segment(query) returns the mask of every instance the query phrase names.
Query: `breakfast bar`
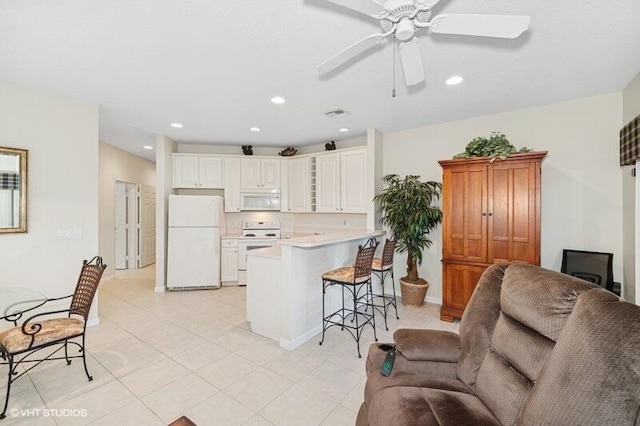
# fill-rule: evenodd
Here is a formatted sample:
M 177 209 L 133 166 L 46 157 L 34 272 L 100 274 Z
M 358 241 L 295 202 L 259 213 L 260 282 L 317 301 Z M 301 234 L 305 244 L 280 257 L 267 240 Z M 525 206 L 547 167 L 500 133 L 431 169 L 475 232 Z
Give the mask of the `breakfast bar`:
M 322 331 L 322 294 L 321 275 L 326 271 L 353 264 L 359 246 L 372 237 L 379 238 L 385 233 L 381 231 L 351 230 L 301 235 L 283 236 L 279 246 L 253 250 L 247 253 L 247 319 L 250 323 L 253 332 L 278 341 L 282 348 L 291 350 L 311 339 Z M 328 289 L 326 297 L 327 309 L 336 308 L 341 305 L 341 292 L 337 289 Z

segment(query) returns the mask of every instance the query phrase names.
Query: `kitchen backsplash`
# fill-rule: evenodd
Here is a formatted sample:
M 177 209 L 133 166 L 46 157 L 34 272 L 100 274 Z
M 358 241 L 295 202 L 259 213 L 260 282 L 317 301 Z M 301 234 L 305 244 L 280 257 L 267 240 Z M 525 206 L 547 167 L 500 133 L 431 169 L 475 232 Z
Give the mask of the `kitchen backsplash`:
M 345 214 L 301 213 L 297 214 L 293 213 L 286 213 L 263 211 L 258 211 L 254 212 L 226 213 L 226 234 L 233 234 L 240 233 L 243 221 L 280 221 L 282 233 L 301 232 L 320 232 L 330 229 L 362 229 L 366 228 L 366 215 L 362 214 Z

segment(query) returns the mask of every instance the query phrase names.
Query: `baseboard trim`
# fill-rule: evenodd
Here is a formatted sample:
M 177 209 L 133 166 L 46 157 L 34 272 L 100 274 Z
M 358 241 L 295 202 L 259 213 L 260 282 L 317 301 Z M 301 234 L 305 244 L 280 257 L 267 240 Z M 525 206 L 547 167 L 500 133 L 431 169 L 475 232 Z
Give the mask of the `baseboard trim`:
M 279 344 L 281 348 L 288 350 L 293 350 L 298 347 L 305 343 L 311 339 L 315 336 L 322 332 L 322 327 L 323 326 L 319 325 L 300 336 L 292 340 L 287 340 L 280 337 Z
M 87 320 L 86 326 L 89 327 L 91 327 L 96 326 L 100 324 L 100 319 L 98 318 L 95 318 Z
M 160 287 L 156 286 L 155 288 L 154 286 L 154 292 L 157 293 L 162 293 L 166 292 L 166 288 L 164 287 Z
M 442 305 L 442 296 L 429 296 L 429 295 L 428 291 L 425 300 L 426 302 L 435 304 L 440 305 Z M 393 290 L 390 285 L 386 286 L 385 287 L 385 294 L 389 295 L 393 295 Z M 401 303 L 401 290 L 398 288 L 396 288 L 396 297 Z
M 112 280 L 115 279 L 115 274 L 110 274 L 112 275 L 104 276 L 101 278 L 101 282 L 107 282 Z

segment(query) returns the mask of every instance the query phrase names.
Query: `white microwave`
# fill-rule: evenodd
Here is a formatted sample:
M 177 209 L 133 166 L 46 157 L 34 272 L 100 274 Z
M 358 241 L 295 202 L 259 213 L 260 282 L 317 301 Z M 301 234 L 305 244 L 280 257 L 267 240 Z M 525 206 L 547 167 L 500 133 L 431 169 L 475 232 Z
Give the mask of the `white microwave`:
M 280 209 L 280 193 L 241 193 L 241 210 L 246 211 L 274 210 L 279 211 Z

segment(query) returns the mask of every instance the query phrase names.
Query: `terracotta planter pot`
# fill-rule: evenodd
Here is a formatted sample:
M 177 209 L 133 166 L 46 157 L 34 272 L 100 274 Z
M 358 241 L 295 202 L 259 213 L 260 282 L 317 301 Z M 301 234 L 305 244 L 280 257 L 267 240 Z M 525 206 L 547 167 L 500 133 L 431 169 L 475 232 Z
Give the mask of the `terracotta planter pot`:
M 419 307 L 423 305 L 424 301 L 429 285 L 429 283 L 425 280 L 421 280 L 423 283 L 416 284 L 407 282 L 400 278 L 401 287 L 402 301 L 403 305 L 406 305 Z

